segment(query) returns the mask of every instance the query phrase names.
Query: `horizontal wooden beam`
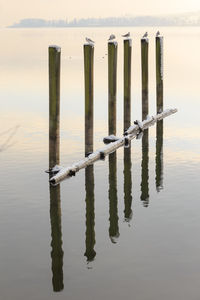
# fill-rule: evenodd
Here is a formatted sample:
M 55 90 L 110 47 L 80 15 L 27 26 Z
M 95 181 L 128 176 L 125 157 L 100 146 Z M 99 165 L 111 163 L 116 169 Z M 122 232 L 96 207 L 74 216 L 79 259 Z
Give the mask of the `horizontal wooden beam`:
M 50 179 L 51 184 L 57 184 L 61 181 L 70 176 L 75 175 L 75 173 L 82 169 L 87 167 L 87 166 L 92 164 L 96 161 L 100 159 L 105 158 L 105 156 L 115 151 L 120 147 L 124 145 L 125 145 L 126 147 L 130 140 L 131 140 L 137 136 L 140 132 L 155 124 L 157 121 L 161 120 L 166 117 L 177 112 L 177 109 L 168 109 L 154 116 L 148 118 L 142 122 L 136 121 L 135 120 L 134 125 L 129 127 L 129 129 L 125 131 L 124 136 L 116 141 L 111 143 L 96 151 L 90 154 L 90 155 L 68 167 L 60 167 L 59 172 Z

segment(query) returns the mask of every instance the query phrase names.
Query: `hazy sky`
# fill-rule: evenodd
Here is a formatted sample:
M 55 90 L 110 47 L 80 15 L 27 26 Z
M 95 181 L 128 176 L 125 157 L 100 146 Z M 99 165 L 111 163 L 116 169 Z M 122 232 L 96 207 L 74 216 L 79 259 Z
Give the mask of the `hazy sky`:
M 200 0 L 136 0 L 71 0 L 73 1 L 67 0 L 0 0 L 0 26 L 6 26 L 18 21 L 23 18 L 34 18 L 57 19 L 59 18 L 64 19 L 80 18 L 95 17 L 122 16 L 127 15 L 144 15 L 176 13 L 200 10 Z

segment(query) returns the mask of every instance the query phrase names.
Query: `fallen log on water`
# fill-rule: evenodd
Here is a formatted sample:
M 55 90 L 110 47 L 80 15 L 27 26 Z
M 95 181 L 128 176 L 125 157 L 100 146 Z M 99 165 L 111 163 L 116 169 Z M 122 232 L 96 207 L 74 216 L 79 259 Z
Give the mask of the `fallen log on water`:
M 117 141 L 113 142 L 94 152 L 89 155 L 81 160 L 68 167 L 59 167 L 59 169 L 58 173 L 51 178 L 50 181 L 52 184 L 56 184 L 63 180 L 64 179 L 70 176 L 72 176 L 81 169 L 85 168 L 89 165 L 93 164 L 96 161 L 100 159 L 104 159 L 106 155 L 107 155 L 113 152 L 123 145 L 127 146 L 132 139 L 134 138 L 144 130 L 151 126 L 153 126 L 157 121 L 161 120 L 166 117 L 177 112 L 177 109 L 168 109 L 154 116 L 148 118 L 142 122 L 140 122 L 137 120 L 135 121 L 133 126 L 130 126 L 124 133 L 124 137 L 118 139 Z

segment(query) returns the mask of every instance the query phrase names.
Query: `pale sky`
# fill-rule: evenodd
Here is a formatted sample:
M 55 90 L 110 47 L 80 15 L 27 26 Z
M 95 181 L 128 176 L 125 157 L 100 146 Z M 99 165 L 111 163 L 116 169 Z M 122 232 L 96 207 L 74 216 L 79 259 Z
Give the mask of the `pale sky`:
M 195 11 L 200 10 L 200 0 L 134 0 L 71 0 L 73 1 L 67 0 L 0 0 L 0 27 L 10 25 L 24 18 L 33 18 L 56 19 L 66 19 L 94 17 L 103 17 L 133 15 L 146 15 L 178 13 Z

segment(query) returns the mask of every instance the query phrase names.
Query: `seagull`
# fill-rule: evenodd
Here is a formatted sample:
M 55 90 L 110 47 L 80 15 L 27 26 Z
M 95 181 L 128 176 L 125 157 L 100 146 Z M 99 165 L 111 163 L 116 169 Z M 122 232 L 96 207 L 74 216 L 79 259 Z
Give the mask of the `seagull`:
M 111 34 L 108 40 L 109 41 L 113 40 L 117 37 L 113 34 Z
M 156 37 L 160 36 L 160 32 L 158 31 L 157 30 Z
M 121 36 L 127 38 L 130 37 L 130 32 L 129 32 L 126 34 L 125 34 Z
M 95 42 L 89 38 L 87 37 L 85 38 L 88 43 L 90 44 L 94 44 Z
M 148 32 L 145 32 L 144 36 L 143 34 L 143 38 L 149 37 L 148 36 Z

